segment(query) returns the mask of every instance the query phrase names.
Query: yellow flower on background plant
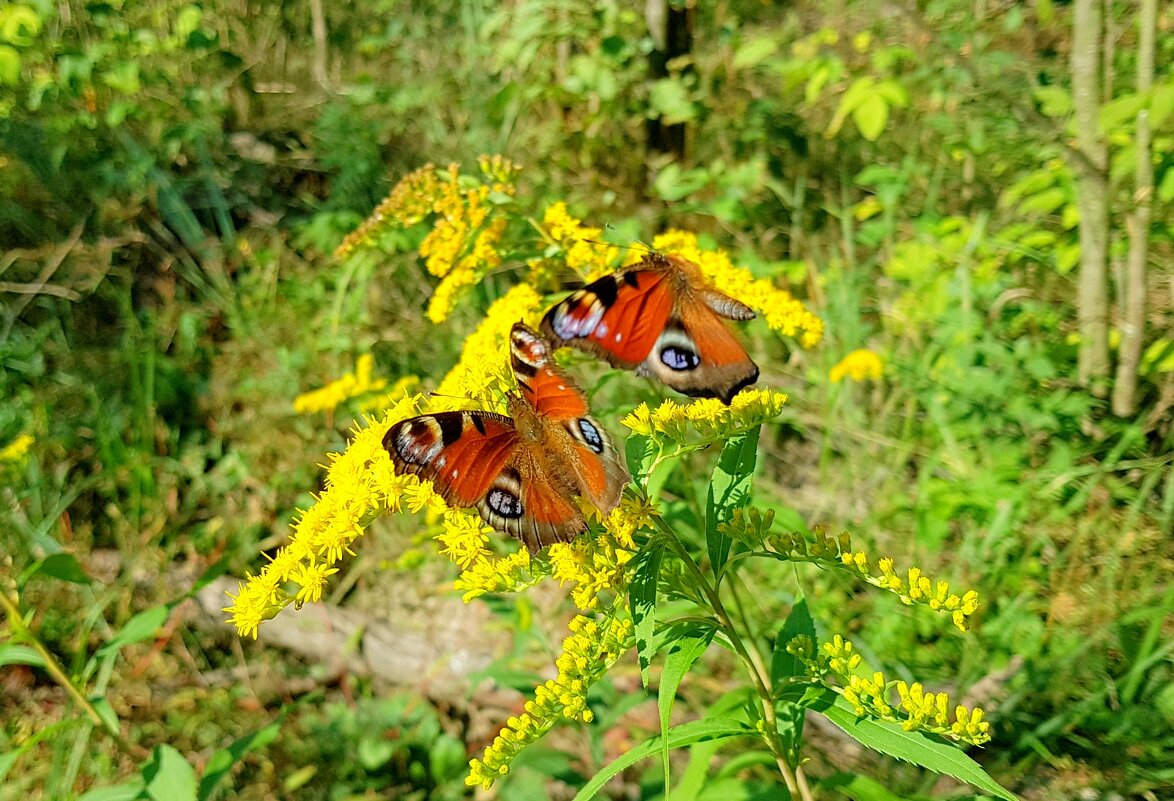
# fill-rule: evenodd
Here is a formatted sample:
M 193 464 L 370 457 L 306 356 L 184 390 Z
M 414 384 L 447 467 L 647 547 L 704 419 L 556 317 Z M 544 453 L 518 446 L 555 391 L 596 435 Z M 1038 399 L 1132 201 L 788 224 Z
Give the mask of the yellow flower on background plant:
M 858 349 L 850 353 L 834 366 L 829 373 L 829 379 L 834 383 L 838 383 L 846 377 L 855 382 L 862 382 L 868 380 L 878 381 L 883 375 L 884 364 L 879 355 L 869 349 Z
M 387 384 L 386 379 L 373 379 L 374 357 L 370 354 L 363 354 L 357 359 L 354 371 L 349 373 L 319 389 L 297 396 L 293 403 L 295 412 L 302 414 L 333 410 L 344 401 L 382 390 Z
M 27 454 L 34 443 L 35 439 L 32 435 L 26 434 L 22 434 L 17 437 L 0 451 L 0 462 L 14 463 L 22 460 Z

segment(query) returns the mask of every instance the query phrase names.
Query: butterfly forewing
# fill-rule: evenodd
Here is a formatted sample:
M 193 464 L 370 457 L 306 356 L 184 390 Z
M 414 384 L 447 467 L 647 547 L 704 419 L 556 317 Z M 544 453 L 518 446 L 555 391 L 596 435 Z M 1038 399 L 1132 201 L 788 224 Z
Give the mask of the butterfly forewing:
M 432 482 L 435 491 L 449 503 L 458 506 L 473 506 L 483 499 L 517 446 L 518 435 L 512 421 L 507 417 L 479 411 L 453 411 L 415 417 L 398 423 L 390 428 L 382 442 L 392 459 L 397 473 L 412 473 Z

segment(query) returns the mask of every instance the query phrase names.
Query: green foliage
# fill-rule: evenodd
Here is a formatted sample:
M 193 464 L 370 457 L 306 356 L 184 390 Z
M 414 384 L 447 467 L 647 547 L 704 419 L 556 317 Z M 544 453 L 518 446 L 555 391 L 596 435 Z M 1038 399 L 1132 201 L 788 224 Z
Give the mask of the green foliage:
M 258 674 L 209 691 L 203 680 L 238 663 L 228 648 L 182 626 L 163 638 L 159 625 L 190 590 L 192 578 L 217 564 L 240 575 L 259 540 L 270 544 L 316 484 L 319 454 L 342 446 L 348 421 L 296 418 L 291 398 L 350 369 L 357 354 L 372 352 L 383 376 L 428 375 L 451 358 L 468 318 L 443 335 L 421 320 L 428 280 L 408 257 L 419 239 L 384 241 L 382 254 L 335 265 L 327 256 L 385 192 L 389 173 L 501 151 L 529 165 L 536 195 L 574 199 L 591 220 L 627 232 L 664 223 L 694 228 L 818 303 L 831 337 L 822 352 L 792 355 L 751 327 L 765 380 L 791 392 L 792 412 L 762 432 L 751 470 L 733 450 L 662 462 L 649 487 L 669 492 L 668 516 L 725 591 L 745 595 L 749 634 L 769 655 L 774 685 L 804 672 L 788 642 L 849 630 L 872 666 L 939 686 L 987 687 L 996 745 L 972 756 L 1003 785 L 1048 799 L 1090 791 L 1159 798 L 1170 786 L 1174 699 L 1168 582 L 1174 497 L 1168 400 L 1172 354 L 1166 286 L 1174 243 L 1174 39 L 1161 23 L 1153 89 L 1133 92 L 1137 42 L 1132 8 L 1113 6 L 1114 74 L 1098 123 L 1107 141 L 1113 263 L 1124 258 L 1138 113 L 1145 112 L 1154 135 L 1155 197 L 1150 236 L 1151 307 L 1135 418 L 1113 420 L 1100 399 L 1076 385 L 1073 294 L 1080 248 L 1071 152 L 1070 6 L 1044 1 L 996 9 L 938 0 L 899 13 L 866 1 L 835 9 L 742 2 L 694 7 L 692 52 L 654 78 L 648 64 L 656 40 L 632 4 L 542 0 L 505 4 L 364 2 L 325 8 L 325 81 L 316 75 L 313 24 L 305 4 L 19 2 L 0 5 L 0 447 L 33 436 L 27 456 L 0 464 L 0 591 L 20 600 L 0 643 L 11 711 L 0 730 L 0 797 L 141 798 L 384 793 L 459 796 L 459 715 L 382 699 L 383 689 L 359 686 L 354 705 L 276 715 L 245 692 Z M 659 626 L 681 600 L 647 558 L 641 590 L 640 668 L 661 688 L 652 724 L 613 723 L 637 746 L 612 766 L 632 797 L 664 793 L 666 745 L 674 798 L 770 797 L 770 756 L 749 748 L 757 718 L 714 706 L 698 686 L 726 687 L 730 654 L 693 656 L 714 628 Z M 891 597 L 857 593 L 842 571 L 803 572 L 803 600 L 777 580 L 779 561 L 744 556 L 784 530 L 810 546 L 820 541 L 803 521 L 858 531 L 857 539 L 982 590 L 988 605 L 973 636 L 951 639 Z M 587 746 L 561 741 L 511 778 L 510 798 L 545 798 L 550 775 L 575 783 L 608 752 L 600 725 Z M 885 763 L 822 779 L 820 792 L 862 799 L 935 795 L 912 768 Z M 651 118 L 688 125 L 689 157 L 680 163 L 645 150 L 645 124 Z M 828 381 L 829 368 L 859 346 L 883 356 L 886 374 L 875 384 Z M 796 754 L 815 701 L 783 692 L 775 709 L 783 747 Z M 417 591 L 378 583 L 370 565 L 399 557 L 394 551 L 355 567 L 348 603 Z M 601 715 L 651 700 L 619 679 L 592 701 Z M 302 668 L 270 648 L 245 649 L 249 664 L 285 677 Z M 753 474 L 757 496 L 742 518 L 726 503 Z M 646 473 L 659 454 L 628 441 L 632 471 Z M 703 732 L 675 721 L 687 713 L 735 722 Z M 502 664 L 510 669 L 543 640 L 533 633 Z M 655 764 L 642 779 L 623 769 L 642 754 Z M 400 744 L 371 733 L 396 726 L 411 734 Z M 615 402 L 615 381 L 600 384 L 593 402 Z

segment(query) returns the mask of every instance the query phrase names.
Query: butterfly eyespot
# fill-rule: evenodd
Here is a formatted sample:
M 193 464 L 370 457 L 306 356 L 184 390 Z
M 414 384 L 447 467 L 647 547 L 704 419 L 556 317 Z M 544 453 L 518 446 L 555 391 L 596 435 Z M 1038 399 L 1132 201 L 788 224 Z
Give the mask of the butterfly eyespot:
M 501 488 L 493 488 L 486 497 L 486 503 L 495 514 L 507 519 L 516 519 L 522 517 L 523 509 L 520 499 L 514 495 Z
M 583 441 L 596 453 L 604 453 L 605 445 L 602 435 L 593 423 L 587 419 L 583 418 L 576 421 Z
M 667 346 L 660 351 L 660 361 L 674 371 L 687 371 L 695 369 L 700 365 L 700 359 L 696 352 L 677 346 Z

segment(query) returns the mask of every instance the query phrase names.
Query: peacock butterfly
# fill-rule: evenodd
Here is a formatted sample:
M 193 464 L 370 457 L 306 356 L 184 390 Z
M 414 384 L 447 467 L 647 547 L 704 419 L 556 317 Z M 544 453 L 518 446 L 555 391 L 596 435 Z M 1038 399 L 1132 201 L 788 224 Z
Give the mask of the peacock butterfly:
M 584 498 L 605 514 L 616 507 L 629 477 L 602 425 L 590 417 L 586 397 L 551 359 L 552 347 L 542 335 L 521 323 L 516 323 L 510 333 L 511 366 L 521 393 L 511 393 L 507 399 L 508 416 L 483 411 L 450 411 L 413 417 L 393 425 L 382 439 L 398 474 L 412 473 L 432 482 L 434 490 L 451 506 L 474 507 L 491 527 L 520 539 L 533 554 L 551 543 L 569 541 L 588 527 L 574 497 Z
M 716 397 L 728 404 L 737 392 L 758 380 L 759 370 L 721 318 L 746 321 L 756 316 L 750 308 L 709 285 L 697 264 L 676 255 L 649 253 L 639 263 L 605 276 L 576 291 L 548 311 L 541 322 L 541 330 L 557 344 L 573 346 L 602 357 L 615 366 L 636 369 L 637 374 L 654 377 L 675 390 L 694 397 Z

